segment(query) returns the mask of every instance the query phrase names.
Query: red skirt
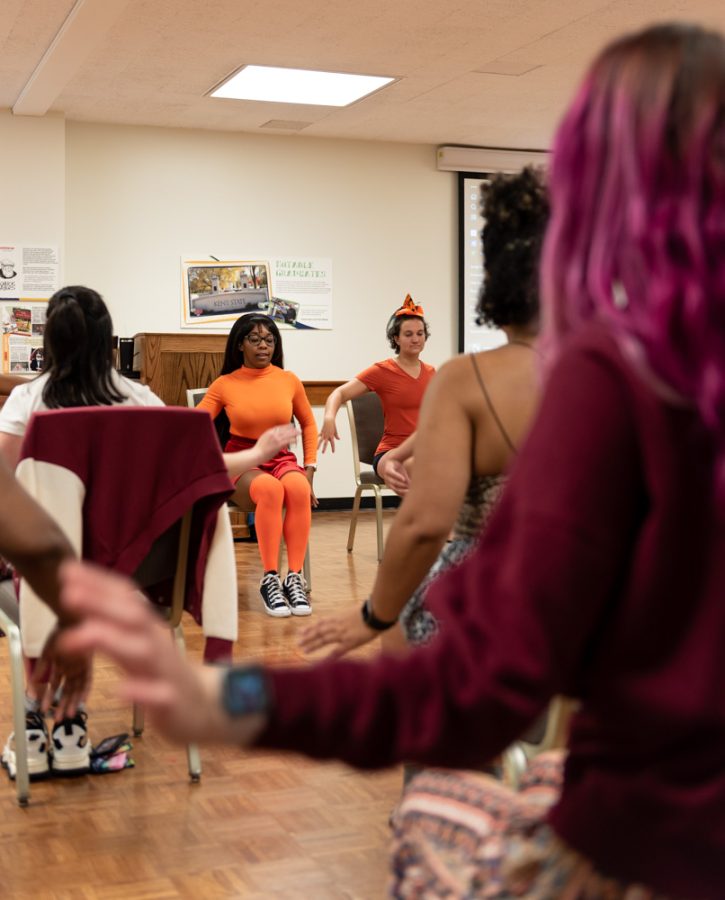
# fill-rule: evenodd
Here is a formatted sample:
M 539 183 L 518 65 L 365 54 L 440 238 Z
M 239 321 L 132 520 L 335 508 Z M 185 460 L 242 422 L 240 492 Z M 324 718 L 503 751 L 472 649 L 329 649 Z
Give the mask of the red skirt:
M 305 476 L 305 470 L 300 466 L 294 453 L 288 449 L 282 451 L 267 461 L 254 468 L 258 470 L 269 474 L 278 480 L 290 472 L 299 472 Z M 231 434 L 224 448 L 224 452 L 235 452 L 252 448 L 257 440 Z M 234 479 L 235 483 L 239 479 Z

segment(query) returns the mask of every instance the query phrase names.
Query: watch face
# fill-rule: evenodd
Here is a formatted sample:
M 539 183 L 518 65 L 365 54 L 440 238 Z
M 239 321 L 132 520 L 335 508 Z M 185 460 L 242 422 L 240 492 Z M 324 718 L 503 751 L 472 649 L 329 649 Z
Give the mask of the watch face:
M 239 669 L 229 669 L 225 677 L 223 695 L 224 708 L 229 715 L 240 716 L 269 711 L 269 697 L 266 677 L 263 669 L 259 667 L 251 667 Z

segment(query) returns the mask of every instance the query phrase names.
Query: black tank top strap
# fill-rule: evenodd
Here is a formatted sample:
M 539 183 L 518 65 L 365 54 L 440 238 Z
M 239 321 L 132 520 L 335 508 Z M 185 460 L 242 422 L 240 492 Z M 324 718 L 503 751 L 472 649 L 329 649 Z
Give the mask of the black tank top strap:
M 516 454 L 516 448 L 508 434 L 492 402 L 488 391 L 483 380 L 475 358 L 475 354 L 471 354 L 470 357 L 476 377 L 483 393 L 486 403 L 503 438 L 512 452 Z

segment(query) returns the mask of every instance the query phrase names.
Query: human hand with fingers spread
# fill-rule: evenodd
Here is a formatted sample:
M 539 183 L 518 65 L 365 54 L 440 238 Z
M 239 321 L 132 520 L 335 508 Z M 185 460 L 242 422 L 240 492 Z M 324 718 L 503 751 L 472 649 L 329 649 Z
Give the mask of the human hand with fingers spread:
M 310 653 L 320 649 L 332 646 L 329 654 L 329 658 L 337 658 L 352 650 L 369 642 L 378 636 L 379 632 L 367 626 L 362 619 L 360 609 L 358 605 L 343 613 L 318 620 L 304 629 L 299 637 L 298 645 L 306 653 Z
M 339 441 L 340 437 L 334 419 L 325 418 L 318 439 L 318 448 L 323 454 L 329 445 L 332 452 L 335 453 L 335 441 Z
M 92 679 L 92 654 L 87 652 L 75 653 L 64 651 L 61 645 L 62 635 L 73 625 L 58 623 L 47 639 L 43 651 L 34 668 L 30 681 L 30 690 L 39 701 L 43 712 L 48 712 L 55 698 L 55 720 L 60 721 L 65 718 L 72 718 L 76 713 L 80 704 L 86 700 L 90 690 Z
M 258 713 L 232 719 L 221 706 L 221 689 L 226 670 L 222 667 L 201 666 L 190 663 L 178 651 L 167 627 L 130 580 L 87 564 L 69 561 L 61 569 L 61 601 L 70 614 L 78 617 L 81 623 L 65 631 L 57 638 L 58 651 L 72 656 L 101 651 L 126 672 L 127 677 L 122 687 L 122 695 L 129 701 L 142 704 L 161 731 L 179 743 L 222 741 L 248 745 L 262 731 L 265 719 Z
M 222 454 L 230 477 L 238 476 L 251 469 L 256 467 L 277 455 L 282 450 L 294 445 L 301 432 L 294 424 L 289 423 L 268 428 L 258 439 L 252 448 Z

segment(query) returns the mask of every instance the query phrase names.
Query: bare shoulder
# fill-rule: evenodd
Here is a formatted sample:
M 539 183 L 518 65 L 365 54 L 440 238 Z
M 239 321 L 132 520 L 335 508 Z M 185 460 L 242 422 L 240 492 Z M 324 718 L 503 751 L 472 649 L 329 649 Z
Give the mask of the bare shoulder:
M 447 361 L 436 370 L 434 382 L 440 385 L 454 386 L 465 382 L 471 372 L 471 364 L 467 354 L 463 354 Z

